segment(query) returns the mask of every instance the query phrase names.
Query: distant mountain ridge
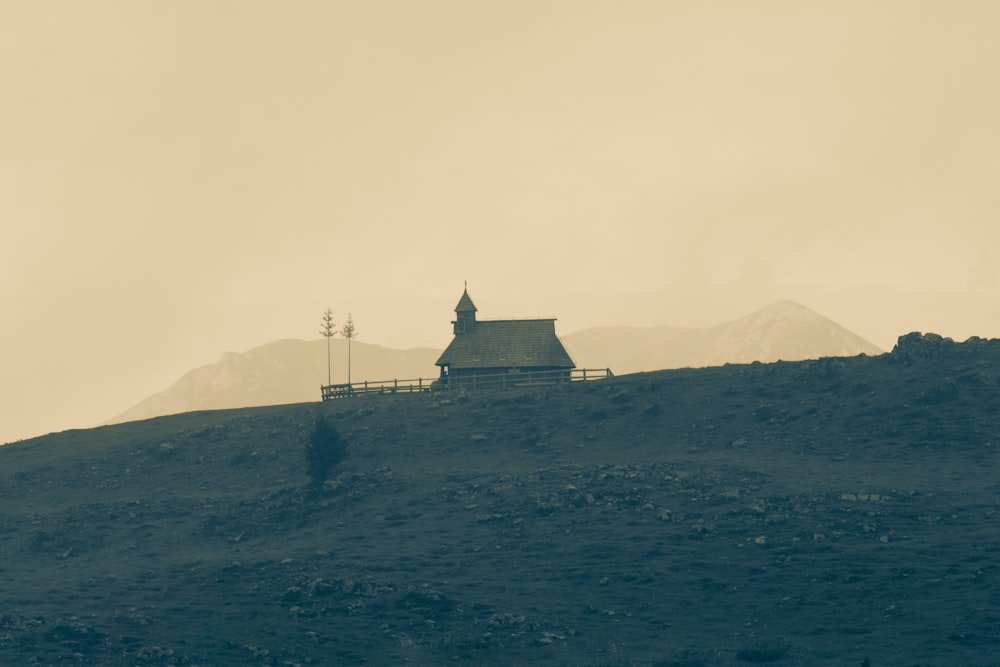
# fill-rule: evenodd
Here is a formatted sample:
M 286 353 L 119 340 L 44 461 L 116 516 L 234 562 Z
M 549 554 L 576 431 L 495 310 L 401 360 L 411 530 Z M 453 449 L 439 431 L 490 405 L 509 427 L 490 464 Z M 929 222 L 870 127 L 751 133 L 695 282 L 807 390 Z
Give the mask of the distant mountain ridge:
M 109 420 L 111 424 L 197 410 L 224 409 L 319 401 L 321 385 L 327 384 L 327 343 L 325 339 L 310 341 L 287 339 L 266 344 L 243 353 L 225 352 L 218 362 L 193 369 L 168 388 L 151 396 Z M 426 348 L 400 350 L 354 341 L 351 354 L 352 380 L 372 380 L 424 378 L 435 379 L 439 374 L 434 364 L 441 350 Z M 337 383 L 347 380 L 347 342 L 335 338 L 331 343 L 332 382 Z
M 705 328 L 649 327 L 604 327 L 584 330 L 560 337 L 578 365 L 582 367 L 610 367 L 617 374 L 677 368 L 716 366 L 731 363 L 794 361 L 827 357 L 883 354 L 883 350 L 833 321 L 796 302 L 786 300 L 774 303 L 739 319 Z
M 579 368 L 610 368 L 617 374 L 677 368 L 716 366 L 731 363 L 790 361 L 836 356 L 876 355 L 884 352 L 866 340 L 804 306 L 791 301 L 780 301 L 739 319 L 703 329 L 669 327 L 599 327 L 559 336 Z M 282 340 L 266 344 L 243 353 L 226 352 L 218 362 L 192 370 L 167 389 L 145 399 L 107 422 L 117 423 L 197 410 L 236 408 L 318 401 L 320 384 L 326 384 L 327 350 L 325 339 L 312 341 Z M 442 350 L 432 348 L 394 349 L 354 341 L 352 351 L 352 380 L 436 378 L 439 370 L 434 365 Z M 347 342 L 334 338 L 331 348 L 334 383 L 347 381 Z

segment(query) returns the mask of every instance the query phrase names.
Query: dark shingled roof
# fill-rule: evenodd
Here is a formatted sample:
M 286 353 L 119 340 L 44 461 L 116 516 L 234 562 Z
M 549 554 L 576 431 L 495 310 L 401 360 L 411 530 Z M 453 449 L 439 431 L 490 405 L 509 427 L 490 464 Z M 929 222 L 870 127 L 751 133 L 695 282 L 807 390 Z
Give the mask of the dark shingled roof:
M 466 289 L 463 294 L 458 304 L 455 309 L 455 313 L 461 312 L 474 311 L 478 310 L 472 301 Z
M 488 320 L 476 322 L 470 331 L 456 335 L 451 343 L 435 364 L 458 369 L 469 368 L 553 367 L 571 369 L 575 364 L 555 334 L 555 319 L 533 319 L 529 320 Z

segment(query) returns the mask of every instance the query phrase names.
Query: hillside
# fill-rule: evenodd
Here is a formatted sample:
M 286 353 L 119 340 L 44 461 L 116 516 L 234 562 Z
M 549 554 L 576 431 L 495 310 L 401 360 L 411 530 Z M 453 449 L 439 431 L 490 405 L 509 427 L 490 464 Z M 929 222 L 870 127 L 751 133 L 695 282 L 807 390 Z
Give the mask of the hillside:
M 556 388 L 358 398 L 333 402 L 185 414 L 50 436 L 0 447 L 0 544 L 4 584 L 0 622 L 0 663 L 162 665 L 410 664 L 729 665 L 859 665 L 986 666 L 1000 661 L 1000 539 L 996 531 L 1000 369 L 1000 340 L 959 343 L 912 334 L 889 355 L 646 373 Z M 348 455 L 320 490 L 309 486 L 303 448 L 317 417 L 327 418 L 348 442 Z
M 789 361 L 883 353 L 879 348 L 833 321 L 793 301 L 780 301 L 736 320 L 705 328 L 649 327 L 606 327 L 590 329 L 563 336 L 562 340 L 580 367 L 611 367 L 617 374 L 675 368 L 716 366 L 731 363 Z

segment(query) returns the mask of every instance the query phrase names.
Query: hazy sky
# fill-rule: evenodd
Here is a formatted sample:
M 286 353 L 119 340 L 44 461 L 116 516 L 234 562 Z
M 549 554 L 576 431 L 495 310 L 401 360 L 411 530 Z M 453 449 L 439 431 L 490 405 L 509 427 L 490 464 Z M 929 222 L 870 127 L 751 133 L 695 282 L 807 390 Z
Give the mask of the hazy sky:
M 397 346 L 445 346 L 464 279 L 484 317 L 554 315 L 561 334 L 596 325 L 709 325 L 790 297 L 885 347 L 910 330 L 1000 338 L 1000 1 L 773 1 L 455 2 L 46 1 L 0 1 L 0 442 L 101 421 L 171 383 L 192 367 L 280 338 L 317 338 L 322 310 L 331 306 L 339 323 L 352 311 L 363 341 Z

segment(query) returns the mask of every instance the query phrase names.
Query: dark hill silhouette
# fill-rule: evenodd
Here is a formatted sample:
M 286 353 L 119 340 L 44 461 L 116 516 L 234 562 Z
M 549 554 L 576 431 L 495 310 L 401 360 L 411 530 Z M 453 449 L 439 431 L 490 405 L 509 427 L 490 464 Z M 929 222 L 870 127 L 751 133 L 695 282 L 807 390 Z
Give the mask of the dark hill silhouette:
M 874 355 L 884 352 L 876 346 L 825 317 L 806 307 L 791 301 L 780 301 L 739 319 L 706 328 L 648 327 L 605 327 L 586 330 L 564 336 L 563 341 L 579 366 L 610 366 L 617 374 L 675 368 L 716 366 L 728 363 L 770 362 L 779 360 L 792 361 L 863 354 Z
M 1000 341 L 953 341 L 915 334 L 903 337 L 892 354 L 645 373 L 548 389 L 363 397 L 332 402 L 190 413 L 49 436 L 0 447 L 0 547 L 4 583 L 0 621 L 0 664 L 121 664 L 126 665 L 311 664 L 798 665 L 966 665 L 995 665 L 1000 654 L 1000 538 L 996 530 L 1000 419 Z M 310 477 L 304 450 L 319 417 L 327 419 L 347 445 L 346 456 L 318 489 Z

